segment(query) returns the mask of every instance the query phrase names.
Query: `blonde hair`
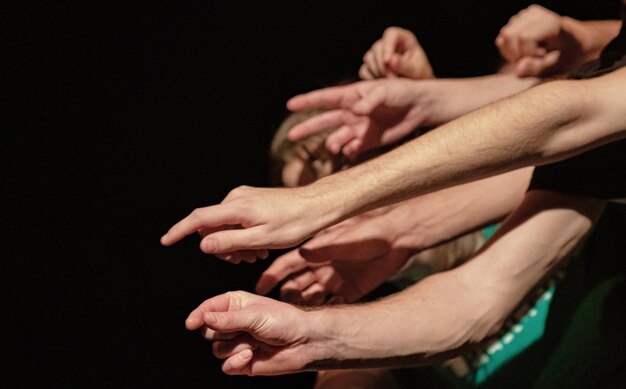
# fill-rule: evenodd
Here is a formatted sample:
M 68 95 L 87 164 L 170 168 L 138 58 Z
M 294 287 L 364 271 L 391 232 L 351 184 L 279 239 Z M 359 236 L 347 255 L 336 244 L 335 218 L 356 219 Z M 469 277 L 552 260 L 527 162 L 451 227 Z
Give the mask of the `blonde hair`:
M 310 135 L 297 141 L 291 141 L 288 137 L 288 133 L 294 126 L 307 120 L 323 112 L 323 110 L 308 110 L 291 113 L 287 116 L 280 125 L 273 137 L 270 148 L 270 160 L 271 164 L 270 171 L 270 178 L 273 186 L 282 186 L 282 171 L 286 164 L 298 158 L 298 147 L 306 145 L 311 149 L 316 149 L 323 146 L 329 134 L 333 132 L 336 128 L 330 128 Z

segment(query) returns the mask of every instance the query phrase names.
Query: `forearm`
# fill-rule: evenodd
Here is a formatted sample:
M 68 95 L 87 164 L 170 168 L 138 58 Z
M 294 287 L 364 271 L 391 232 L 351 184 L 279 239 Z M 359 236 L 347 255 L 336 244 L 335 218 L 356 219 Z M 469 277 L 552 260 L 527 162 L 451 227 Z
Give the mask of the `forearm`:
M 432 125 L 440 125 L 455 119 L 472 111 L 501 99 L 525 90 L 539 83 L 541 79 L 531 77 L 519 78 L 513 73 L 497 74 L 479 77 L 452 79 L 442 79 L 423 81 L 426 91 L 431 97 L 432 113 L 427 122 Z
M 505 223 L 498 234 L 487 247 L 472 260 L 457 269 L 430 277 L 405 291 L 378 302 L 352 307 L 341 306 L 312 312 L 316 328 L 323 334 L 327 349 L 322 360 L 311 363 L 312 368 L 337 368 L 419 364 L 435 362 L 459 354 L 496 334 L 504 321 L 535 285 L 561 263 L 584 238 L 604 210 L 604 202 L 596 200 L 538 191 L 529 193 L 523 204 Z
M 580 81 L 556 81 L 539 86 L 528 91 L 482 108 L 434 130 L 378 158 L 348 170 L 320 180 L 306 188 L 307 192 L 328 194 L 334 203 L 328 207 L 334 215 L 328 218 L 336 220 L 408 198 L 526 166 L 548 163 L 567 158 L 608 142 L 622 138 L 626 135 L 626 68 L 592 80 Z
M 534 168 L 524 168 L 510 172 L 446 189 L 411 199 L 394 207 L 386 219 L 392 221 L 387 223 L 387 227 L 394 236 L 394 245 L 403 248 L 415 248 L 421 250 L 429 248 L 486 225 L 502 220 L 521 203 L 530 180 Z

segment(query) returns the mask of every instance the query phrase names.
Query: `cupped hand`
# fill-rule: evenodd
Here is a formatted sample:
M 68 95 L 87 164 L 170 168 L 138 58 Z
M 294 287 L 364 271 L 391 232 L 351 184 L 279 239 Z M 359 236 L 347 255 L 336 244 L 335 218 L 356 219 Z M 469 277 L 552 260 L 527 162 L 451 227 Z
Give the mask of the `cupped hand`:
M 208 340 L 213 341 L 213 354 L 218 358 L 224 360 L 222 368 L 226 374 L 237 375 L 273 375 L 291 373 L 304 369 L 310 361 L 308 347 L 312 340 L 309 335 L 312 323 L 307 316 L 307 312 L 285 303 L 242 291 L 236 291 L 223 294 L 204 301 L 199 307 L 192 311 L 186 320 L 186 327 L 190 330 L 201 329 L 202 335 Z
M 403 77 L 415 79 L 426 79 L 434 77 L 432 68 L 424 51 L 413 33 L 405 29 L 398 27 L 390 27 L 385 30 L 381 39 L 377 40 L 366 53 L 363 58 L 363 63 L 359 71 L 359 75 L 362 79 L 367 80 L 386 77 L 388 78 Z

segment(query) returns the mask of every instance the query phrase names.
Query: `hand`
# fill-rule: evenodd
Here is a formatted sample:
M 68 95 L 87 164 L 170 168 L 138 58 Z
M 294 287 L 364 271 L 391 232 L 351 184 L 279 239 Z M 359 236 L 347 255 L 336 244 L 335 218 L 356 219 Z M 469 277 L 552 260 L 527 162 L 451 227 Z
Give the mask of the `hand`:
M 414 34 L 407 30 L 397 27 L 389 27 L 384 32 L 382 38 L 375 42 L 363 57 L 363 64 L 359 71 L 359 75 L 362 79 L 367 80 L 386 77 L 403 77 L 415 79 L 426 79 L 434 77 L 432 68 L 423 49 L 417 40 Z
M 567 30 L 564 25 L 565 18 L 539 5 L 532 5 L 513 16 L 510 20 L 501 30 L 496 40 L 496 44 L 502 56 L 510 62 L 515 63 L 515 72 L 519 77 L 536 76 L 562 72 L 569 66 L 574 65 L 582 60 L 582 49 L 580 44 Z
M 322 202 L 319 196 L 306 193 L 307 188 L 279 189 L 257 188 L 242 186 L 231 191 L 221 204 L 197 209 L 172 227 L 161 239 L 161 243 L 166 246 L 172 245 L 186 236 L 198 232 L 203 238 L 200 243 L 200 249 L 207 254 L 220 254 L 220 258 L 236 263 L 241 261 L 252 262 L 258 257 L 267 258 L 266 249 L 290 247 L 296 245 L 324 227 L 325 217 L 321 216 L 323 212 Z
M 265 375 L 285 374 L 303 370 L 310 361 L 308 347 L 312 341 L 308 335 L 310 327 L 314 325 L 309 318 L 310 314 L 288 304 L 241 291 L 237 291 L 220 295 L 204 301 L 199 307 L 192 311 L 186 321 L 186 327 L 190 330 L 202 329 L 202 335 L 208 340 L 213 341 L 213 353 L 217 358 L 226 360 L 221 367 L 226 374 Z
M 348 157 L 352 158 L 365 151 L 396 142 L 412 133 L 414 129 L 421 125 L 426 125 L 430 123 L 429 113 L 431 108 L 427 96 L 427 90 L 414 81 L 397 79 L 391 80 L 361 81 L 350 85 L 327 88 L 294 97 L 287 102 L 288 108 L 294 111 L 319 108 L 325 108 L 329 110 L 293 127 L 288 135 L 291 140 L 296 141 L 314 133 L 333 127 L 339 128 L 327 137 L 326 146 L 334 154 L 342 153 Z
M 343 247 L 333 245 L 326 247 L 321 247 L 320 251 L 330 252 L 334 255 L 328 257 L 329 261 L 319 262 L 307 261 L 297 249 L 290 252 L 276 259 L 272 264 L 261 276 L 256 287 L 257 293 L 266 294 L 280 282 L 286 280 L 280 290 L 282 300 L 296 304 L 316 306 L 327 304 L 338 304 L 355 302 L 385 282 L 402 268 L 410 256 L 408 250 L 396 249 L 389 249 L 386 253 L 377 256 L 363 251 L 362 258 L 338 257 L 340 253 L 352 249 L 358 250 L 358 243 L 347 244 Z M 309 252 L 315 252 L 314 248 L 308 247 Z
M 327 303 L 343 303 L 356 301 L 379 286 L 400 270 L 406 264 L 412 253 L 418 251 L 418 239 L 414 240 L 415 247 L 402 246 L 402 240 L 395 231 L 388 218 L 398 216 L 390 211 L 391 206 L 363 214 L 343 222 L 324 231 L 305 244 L 300 249 L 294 250 L 276 259 L 260 278 L 256 287 L 257 293 L 266 294 L 282 281 L 286 281 L 281 288 L 281 298 L 288 302 L 307 305 L 321 305 Z M 399 220 L 395 220 L 396 224 L 407 225 Z

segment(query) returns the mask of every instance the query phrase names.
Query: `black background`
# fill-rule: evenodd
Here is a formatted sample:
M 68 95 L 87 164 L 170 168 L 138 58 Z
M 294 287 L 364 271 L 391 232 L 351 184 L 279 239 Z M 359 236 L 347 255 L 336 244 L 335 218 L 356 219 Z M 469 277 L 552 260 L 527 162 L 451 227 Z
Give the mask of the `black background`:
M 2 355 L 9 372 L 1 379 L 16 386 L 124 386 L 269 387 L 311 383 L 311 373 L 273 378 L 225 377 L 210 352 L 210 345 L 182 325 L 189 311 L 206 298 L 232 289 L 250 290 L 266 263 L 233 266 L 199 252 L 195 236 L 171 248 L 162 248 L 157 241 L 167 228 L 194 208 L 219 202 L 233 187 L 243 184 L 267 186 L 267 151 L 273 130 L 284 116 L 287 98 L 356 75 L 363 54 L 388 25 L 401 25 L 414 31 L 428 54 L 438 77 L 482 75 L 495 69 L 499 60 L 492 41 L 509 17 L 531 2 L 507 1 L 485 3 L 461 1 L 352 3 L 342 2 L 200 2 L 67 4 L 47 1 L 32 7 L 4 2 L 2 44 L 4 107 L 2 117 L 3 139 L 1 143 L 2 183 Z M 614 1 L 541 1 L 550 8 L 583 19 L 618 17 Z

